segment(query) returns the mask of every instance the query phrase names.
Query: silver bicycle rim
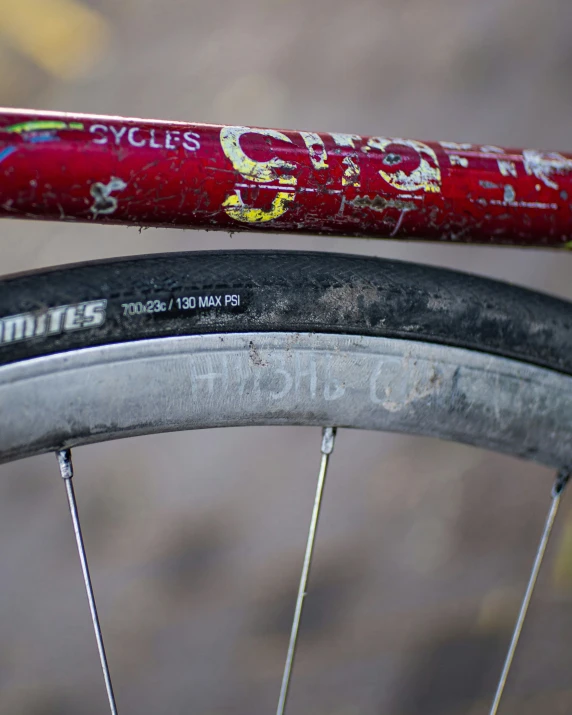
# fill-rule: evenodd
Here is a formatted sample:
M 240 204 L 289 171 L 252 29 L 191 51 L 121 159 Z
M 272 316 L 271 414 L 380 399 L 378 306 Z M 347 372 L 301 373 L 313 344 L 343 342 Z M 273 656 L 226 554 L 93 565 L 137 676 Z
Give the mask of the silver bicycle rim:
M 172 337 L 90 348 L 29 360 L 0 367 L 0 460 L 5 462 L 35 454 L 123 437 L 175 430 L 248 425 L 327 425 L 428 435 L 484 447 L 558 467 L 572 463 L 569 432 L 572 421 L 572 377 L 505 358 L 467 350 L 407 340 L 341 335 L 273 332 Z
M 321 465 L 276 715 L 285 713 L 303 607 L 307 589 L 329 457 L 333 451 L 336 426 L 423 434 L 464 442 L 560 466 L 547 519 L 490 713 L 497 713 L 560 502 L 562 491 L 569 478 L 570 451 L 567 438 L 572 412 L 572 377 L 496 356 L 433 344 L 384 338 L 302 333 L 245 333 L 156 339 L 83 349 L 0 367 L 1 428 L 0 433 L 0 458 L 4 461 L 52 450 L 56 451 L 64 481 L 111 714 L 118 712 L 85 549 L 73 484 L 72 446 L 130 436 L 181 429 L 264 424 L 323 425 Z

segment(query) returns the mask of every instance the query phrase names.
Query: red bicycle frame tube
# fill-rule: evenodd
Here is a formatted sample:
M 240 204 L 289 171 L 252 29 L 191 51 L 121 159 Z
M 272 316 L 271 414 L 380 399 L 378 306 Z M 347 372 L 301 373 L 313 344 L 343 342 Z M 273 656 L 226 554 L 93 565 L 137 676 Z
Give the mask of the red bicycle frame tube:
M 23 110 L 0 110 L 0 216 L 8 217 L 191 228 L 325 234 L 382 238 L 403 238 L 539 246 L 572 246 L 572 155 L 448 142 L 426 142 L 393 138 L 210 125 Z

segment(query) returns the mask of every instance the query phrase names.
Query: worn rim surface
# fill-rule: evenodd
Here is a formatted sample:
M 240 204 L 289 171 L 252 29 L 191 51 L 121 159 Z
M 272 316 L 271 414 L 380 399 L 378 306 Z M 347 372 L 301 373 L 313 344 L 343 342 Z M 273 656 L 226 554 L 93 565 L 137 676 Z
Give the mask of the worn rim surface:
M 568 433 L 572 418 L 572 378 L 550 370 L 483 353 L 422 342 L 367 336 L 273 332 L 170 337 L 81 349 L 0 367 L 0 460 L 7 461 L 62 448 L 119 438 L 174 430 L 247 425 L 330 425 L 436 436 L 504 452 L 556 467 L 572 463 Z

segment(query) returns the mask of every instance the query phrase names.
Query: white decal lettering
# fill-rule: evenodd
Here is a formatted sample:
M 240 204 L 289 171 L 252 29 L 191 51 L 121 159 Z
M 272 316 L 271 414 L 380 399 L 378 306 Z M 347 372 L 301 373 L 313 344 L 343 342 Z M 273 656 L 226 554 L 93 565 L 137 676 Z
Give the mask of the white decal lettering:
M 62 324 L 65 313 L 67 306 L 61 306 L 51 310 L 48 314 L 49 320 L 48 334 L 52 335 L 61 333 L 63 330 Z
M 108 137 L 105 135 L 108 131 L 108 127 L 104 125 L 100 124 L 94 124 L 90 126 L 89 131 L 94 134 L 98 135 L 92 139 L 93 143 L 100 144 L 106 144 L 108 141 Z
M 82 317 L 80 309 L 79 310 L 80 306 L 69 306 L 66 311 L 65 315 L 64 324 L 64 331 L 66 332 L 78 329 L 82 327 Z
M 33 315 L 29 314 L 21 314 L 3 319 L 3 343 L 16 342 L 33 337 L 35 328 L 35 321 Z
M 104 145 L 108 143 L 111 132 L 115 146 L 129 145 L 136 148 L 148 147 L 154 149 L 176 150 L 181 144 L 187 152 L 194 152 L 200 149 L 200 136 L 197 132 L 191 131 L 181 132 L 181 130 L 174 129 L 144 128 L 137 126 L 119 126 L 99 124 L 90 125 L 89 130 L 93 136 L 92 143 Z
M 153 127 L 150 131 L 150 142 L 149 146 L 152 148 L 163 148 L 163 145 L 155 141 L 155 130 Z
M 137 127 L 131 127 L 128 132 L 128 140 L 131 145 L 135 147 L 141 147 L 146 145 L 146 141 L 144 138 L 137 140 L 135 134 L 141 130 Z
M 104 323 L 106 317 L 105 313 L 107 301 L 103 299 L 102 300 L 92 301 L 84 304 L 83 321 L 81 328 L 93 328 L 98 327 Z
M 123 127 L 117 128 L 112 125 L 110 125 L 110 129 L 115 138 L 115 143 L 118 147 L 120 144 L 121 138 L 124 136 L 127 131 L 127 127 Z
M 167 130 L 165 137 L 165 148 L 171 150 L 176 149 L 181 140 L 180 136 L 180 132 L 176 130 L 172 131 Z
M 81 329 L 99 327 L 105 323 L 107 300 L 103 299 L 68 305 L 58 306 L 39 312 L 9 316 L 0 319 L 0 344 L 4 344 L 55 335 Z
M 183 147 L 188 151 L 192 152 L 197 151 L 200 147 L 200 136 L 197 132 L 188 131 L 183 134 Z
M 36 320 L 36 325 L 34 335 L 34 337 L 40 337 L 46 334 L 47 326 L 47 314 L 44 313 L 39 315 Z

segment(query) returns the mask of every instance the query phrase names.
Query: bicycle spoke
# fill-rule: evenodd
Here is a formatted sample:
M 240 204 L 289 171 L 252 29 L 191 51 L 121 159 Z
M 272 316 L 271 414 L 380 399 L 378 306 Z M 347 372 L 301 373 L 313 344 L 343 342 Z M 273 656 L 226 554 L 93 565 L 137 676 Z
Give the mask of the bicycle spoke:
M 521 607 L 519 613 L 503 668 L 489 715 L 497 715 L 500 703 L 512 664 L 534 590 L 561 500 L 562 493 L 570 477 L 570 471 L 562 469 L 558 474 L 552 491 L 551 502 L 544 528 Z
M 277 715 L 283 715 L 285 710 L 298 636 L 299 629 L 313 553 L 315 539 L 320 512 L 323 492 L 330 454 L 333 452 L 336 428 L 324 428 L 322 435 L 321 453 L 322 455 L 315 498 L 300 581 L 287 655 L 277 709 Z
M 61 475 L 65 482 L 69 507 L 74 529 L 77 547 L 80 560 L 96 639 L 109 703 L 112 715 L 118 715 L 102 635 L 86 556 L 80 524 L 79 517 L 72 480 L 73 476 L 73 467 L 70 449 L 57 452 L 57 456 Z

